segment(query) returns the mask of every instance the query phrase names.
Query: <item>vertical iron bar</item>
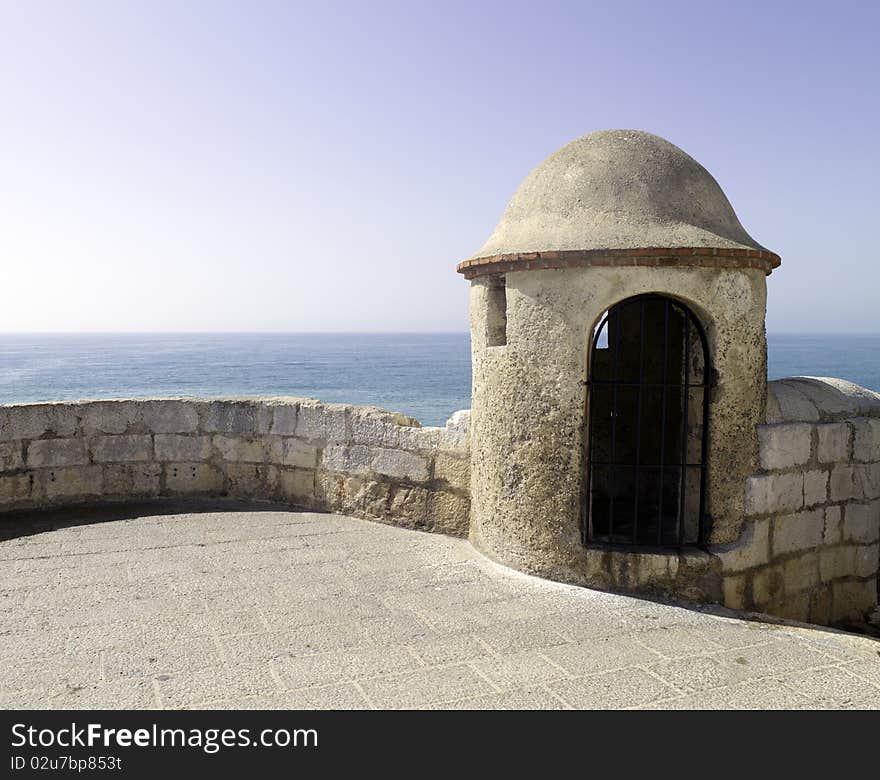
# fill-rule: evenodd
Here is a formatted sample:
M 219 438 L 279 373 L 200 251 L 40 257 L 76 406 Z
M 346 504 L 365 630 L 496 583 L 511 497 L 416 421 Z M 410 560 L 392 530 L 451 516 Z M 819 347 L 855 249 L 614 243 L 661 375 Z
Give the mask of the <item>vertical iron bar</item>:
M 614 496 L 616 485 L 616 471 L 615 467 L 616 451 L 617 403 L 617 385 L 619 362 L 620 332 L 620 314 L 618 309 L 613 313 L 614 321 L 614 340 L 615 344 L 612 362 L 612 411 L 611 444 L 609 475 L 609 543 L 613 543 L 614 517 Z M 611 321 L 611 317 L 609 317 L 609 328 Z
M 657 545 L 662 546 L 663 508 L 663 486 L 665 471 L 664 467 L 665 459 L 666 419 L 667 394 L 668 333 L 669 307 L 669 301 L 667 298 L 664 302 L 663 362 L 662 375 L 662 392 L 660 458 L 660 472 L 659 481 Z
M 709 383 L 710 371 L 708 350 L 701 338 L 701 346 L 703 350 L 704 361 L 702 389 L 703 397 L 703 412 L 700 463 L 700 500 L 698 526 L 698 536 L 697 543 L 701 545 L 704 541 L 704 526 L 706 491 L 707 471 L 708 436 L 709 432 L 708 427 L 709 399 Z
M 595 385 L 592 384 L 596 349 L 601 330 L 601 326 L 591 344 L 591 350 L 588 363 L 587 389 L 588 421 L 588 428 L 587 432 L 588 440 L 587 452 L 588 456 L 586 472 L 586 480 L 584 500 L 584 510 L 585 514 L 582 534 L 584 545 L 593 537 L 592 488 L 593 474 L 593 459 L 594 451 L 593 446 L 595 406 L 594 391 Z
M 639 363 L 639 383 L 637 389 L 636 445 L 635 454 L 634 502 L 633 509 L 632 544 L 638 545 L 638 526 L 639 492 L 641 457 L 640 459 L 641 427 L 642 395 L 642 384 L 644 380 L 644 353 L 645 331 L 645 301 L 643 298 L 640 304 L 640 340 Z
M 683 543 L 685 505 L 686 495 L 687 454 L 688 434 L 689 371 L 690 367 L 690 312 L 685 309 L 684 316 L 685 339 L 684 362 L 684 391 L 681 454 L 680 466 L 681 470 L 680 481 L 679 512 L 677 532 L 677 540 L 679 546 Z

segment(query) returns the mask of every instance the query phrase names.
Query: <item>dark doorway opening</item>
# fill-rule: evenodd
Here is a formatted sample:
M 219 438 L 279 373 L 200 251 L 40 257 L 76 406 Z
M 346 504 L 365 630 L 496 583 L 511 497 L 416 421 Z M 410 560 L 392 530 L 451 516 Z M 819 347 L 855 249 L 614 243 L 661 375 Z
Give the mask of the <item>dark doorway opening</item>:
M 673 299 L 654 294 L 630 298 L 608 310 L 593 335 L 588 382 L 589 435 L 584 532 L 584 542 L 635 547 L 676 547 L 701 544 L 704 539 L 709 388 L 713 376 L 704 329 L 688 307 Z

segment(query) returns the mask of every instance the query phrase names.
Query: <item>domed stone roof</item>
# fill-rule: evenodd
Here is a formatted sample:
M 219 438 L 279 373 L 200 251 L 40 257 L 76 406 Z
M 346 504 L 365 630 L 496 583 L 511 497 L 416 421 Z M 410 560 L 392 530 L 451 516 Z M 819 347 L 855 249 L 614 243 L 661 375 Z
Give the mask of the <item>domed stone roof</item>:
M 553 267 L 576 264 L 597 256 L 627 258 L 626 264 L 642 264 L 632 258 L 676 256 L 694 258 L 694 265 L 724 264 L 719 260 L 698 262 L 696 258 L 740 258 L 739 264 L 763 268 L 767 273 L 779 264 L 779 257 L 758 244 L 743 228 L 726 196 L 710 173 L 681 149 L 656 135 L 637 130 L 608 130 L 585 135 L 558 150 L 531 172 L 514 194 L 493 234 L 479 251 L 458 266 L 466 276 L 511 269 L 491 266 L 529 263 L 528 267 Z

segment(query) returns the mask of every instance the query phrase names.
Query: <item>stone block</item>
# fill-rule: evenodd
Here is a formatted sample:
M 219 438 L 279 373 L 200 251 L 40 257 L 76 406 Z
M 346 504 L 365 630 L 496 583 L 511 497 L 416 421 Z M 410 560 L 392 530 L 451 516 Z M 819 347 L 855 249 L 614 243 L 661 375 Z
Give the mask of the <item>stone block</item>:
M 89 462 L 84 440 L 80 438 L 71 438 L 67 439 L 43 439 L 30 442 L 27 448 L 27 465 L 32 468 L 47 467 L 55 467 L 84 465 Z
M 870 544 L 880 539 L 880 501 L 873 501 L 866 504 L 858 504 L 852 503 L 847 505 L 844 510 L 844 540 L 865 544 Z
M 856 414 L 858 410 L 858 405 L 850 395 L 841 391 L 840 387 L 822 378 L 812 377 L 795 377 L 782 380 L 787 385 L 797 390 L 809 399 L 816 408 L 822 418 Z
M 857 547 L 850 545 L 821 549 L 819 553 L 820 575 L 823 582 L 828 582 L 833 580 L 852 576 L 855 568 L 855 552 Z
M 853 447 L 853 460 L 860 462 L 875 462 L 880 461 L 880 419 L 870 418 L 854 418 L 853 423 L 854 430 Z
M 869 545 L 862 545 L 855 547 L 854 564 L 853 573 L 856 577 L 867 578 L 865 577 L 877 578 L 878 568 L 880 568 L 880 546 L 876 543 Z
M 804 472 L 804 505 L 808 507 L 826 503 L 828 495 L 828 487 L 829 477 L 828 472 L 815 470 Z
M 274 405 L 261 401 L 255 403 L 255 430 L 256 434 L 261 435 L 269 433 L 273 424 L 274 416 Z
M 443 429 L 435 427 L 422 427 L 402 426 L 399 430 L 399 447 L 404 450 L 429 453 L 437 449 L 441 440 Z M 450 450 L 453 452 L 459 452 L 456 450 Z
M 816 425 L 818 443 L 817 449 L 818 462 L 825 463 L 843 462 L 849 459 L 850 426 L 846 423 L 829 423 Z
M 790 386 L 787 380 L 777 380 L 768 383 L 768 395 L 772 395 L 779 411 L 778 419 L 789 421 L 801 421 L 810 422 L 819 420 L 819 411 L 810 399 L 795 387 Z
M 436 532 L 464 538 L 468 536 L 470 524 L 470 502 L 467 497 L 442 491 L 431 491 L 428 493 L 427 514 L 425 524 L 426 529 Z
M 237 497 L 249 497 L 270 498 L 274 492 L 276 485 L 273 480 L 277 480 L 277 470 L 261 464 L 249 463 L 228 462 L 223 464 L 223 470 L 227 478 L 227 491 L 230 496 Z
M 811 552 L 786 561 L 783 568 L 783 580 L 786 598 L 795 593 L 814 588 L 819 582 L 819 554 L 815 552 Z
M 365 480 L 361 477 L 323 471 L 318 471 L 316 477 L 316 502 L 320 503 L 326 510 L 352 514 L 360 514 L 363 506 L 363 492 Z M 387 483 L 384 487 L 386 491 L 390 489 Z
M 782 411 L 771 384 L 769 384 L 765 408 L 765 422 L 768 424 L 774 424 L 784 422 Z
M 814 548 L 821 545 L 823 536 L 825 519 L 823 510 L 819 509 L 800 512 L 775 518 L 773 522 L 772 541 L 772 552 L 774 557 L 792 552 Z
M 142 404 L 142 417 L 147 430 L 158 434 L 193 433 L 198 429 L 199 418 L 196 403 L 191 401 L 175 400 L 160 400 L 156 401 L 147 401 Z
M 251 435 L 256 434 L 256 417 L 254 403 L 247 401 L 229 401 L 217 400 L 209 403 L 203 411 L 203 418 L 201 424 L 202 430 L 206 432 L 246 434 Z
M 763 608 L 781 599 L 784 591 L 783 566 L 772 566 L 755 572 L 752 578 L 752 594 L 754 603 L 758 606 Z
M 123 496 L 156 496 L 160 493 L 161 481 L 161 465 L 154 463 L 124 463 L 120 464 L 111 464 L 104 467 L 103 474 L 103 491 L 104 495 Z
M 290 503 L 309 507 L 315 504 L 315 474 L 314 470 L 290 469 L 281 469 L 279 473 L 279 485 L 282 496 Z
M 863 620 L 873 609 L 877 602 L 877 589 L 876 582 L 871 580 L 862 582 L 854 581 L 833 583 L 832 590 L 832 620 L 836 621 L 851 620 Z
M 298 437 L 329 442 L 344 443 L 348 441 L 347 428 L 348 406 L 337 404 L 308 403 L 300 405 L 297 418 L 296 433 Z
M 296 431 L 296 424 L 298 411 L 296 403 L 272 406 L 273 418 L 270 433 L 277 435 L 286 435 L 293 436 Z
M 469 491 L 470 485 L 470 459 L 465 457 L 457 457 L 444 452 L 438 452 L 435 459 L 434 472 L 434 479 L 443 482 L 453 488 L 464 491 Z
M 745 510 L 747 515 L 768 514 L 797 510 L 803 506 L 803 473 L 784 473 L 749 477 L 746 482 Z
M 428 463 L 425 457 L 401 450 L 380 449 L 375 452 L 371 462 L 371 467 L 375 472 L 389 476 L 418 482 L 427 480 L 429 475 L 428 470 Z
M 351 433 L 351 440 L 355 443 L 383 447 L 398 447 L 400 438 L 400 426 L 395 415 L 386 412 L 360 410 L 355 408 L 350 415 Z
M 471 414 L 470 410 L 461 410 L 454 413 L 448 420 L 441 432 L 439 447 L 447 451 L 465 454 L 469 453 L 469 442 L 470 420 Z
M 341 511 L 361 517 L 371 517 L 386 523 L 388 519 L 388 507 L 393 487 L 390 483 L 362 477 L 351 477 L 340 475 L 333 475 L 335 484 L 318 476 L 324 490 L 326 488 L 334 492 L 326 494 L 325 500 L 329 501 L 329 506 L 337 507 Z
M 89 442 L 93 460 L 100 463 L 135 461 L 147 461 L 152 460 L 152 436 L 143 434 L 135 434 L 133 435 L 99 436 L 92 438 Z
M 204 460 L 210 457 L 212 449 L 210 437 L 198 435 L 164 434 L 156 434 L 154 438 L 155 456 L 156 460 L 163 461 L 192 462 Z
M 163 466 L 164 480 L 165 487 L 168 492 L 178 494 L 193 494 L 216 493 L 221 492 L 224 486 L 223 474 L 213 466 L 202 463 L 171 463 Z
M 83 498 L 101 495 L 103 491 L 103 472 L 101 467 L 97 465 L 86 465 L 77 467 L 59 468 L 44 472 L 40 475 L 43 492 L 49 500 L 65 498 Z
M 714 548 L 711 552 L 721 560 L 722 570 L 726 573 L 746 570 L 768 563 L 770 554 L 769 531 L 771 523 L 771 519 L 758 519 L 746 523 L 742 536 L 737 542 L 718 548 Z
M 872 463 L 870 464 L 856 464 L 854 467 L 854 478 L 865 498 L 880 498 L 880 463 Z
M 269 461 L 276 464 L 311 469 L 315 469 L 317 465 L 318 450 L 315 445 L 293 437 L 274 437 L 270 437 Z
M 264 443 L 262 439 L 253 439 L 236 436 L 215 435 L 212 440 L 213 445 L 219 452 L 223 460 L 231 462 L 240 462 L 261 463 L 265 460 Z
M 23 473 L 9 476 L 0 476 L 0 504 L 9 504 L 26 501 L 30 496 L 32 481 L 33 479 L 32 475 Z
M 788 423 L 772 425 L 758 425 L 759 451 L 761 467 L 767 470 L 784 470 L 808 462 L 811 456 L 812 434 L 812 426 L 805 423 Z
M 862 416 L 875 416 L 880 417 L 880 393 L 860 386 L 846 380 L 828 377 L 816 380 L 833 389 L 851 405 L 857 415 Z
M 23 443 L 20 441 L 9 441 L 5 442 L 0 442 L 0 472 L 17 470 L 24 467 L 23 448 Z
M 383 521 L 406 527 L 424 528 L 423 519 L 419 517 L 418 522 L 412 522 L 408 519 L 401 523 L 392 516 L 391 508 L 392 500 L 399 488 L 391 483 L 380 481 L 368 481 L 361 492 L 363 499 L 363 506 L 365 514 L 382 519 Z
M 833 545 L 839 543 L 842 539 L 842 514 L 840 506 L 830 506 L 825 509 L 825 525 L 823 533 L 823 545 Z
M 35 439 L 48 434 L 57 437 L 69 437 L 75 434 L 77 426 L 77 418 L 74 406 L 63 404 L 27 404 L 16 406 L 11 406 L 0 409 L 0 441 L 20 439 Z
M 769 605 L 767 611 L 772 614 L 787 620 L 796 621 L 804 623 L 808 621 L 809 617 L 812 597 L 812 592 L 808 591 L 803 591 L 799 593 L 792 595 L 787 594 L 783 600 L 774 604 Z
M 136 424 L 138 417 L 137 403 L 133 401 L 111 400 L 85 403 L 80 406 L 81 422 L 82 429 L 85 434 L 124 434 L 128 429 Z
M 331 444 L 324 449 L 322 457 L 322 465 L 325 470 L 353 474 L 365 474 L 369 472 L 373 456 L 373 450 L 365 445 L 353 445 Z
M 820 625 L 827 625 L 830 621 L 832 605 L 832 590 L 830 586 L 816 587 L 811 594 L 809 618 L 809 622 Z
M 346 488 L 350 491 L 349 500 L 359 513 L 365 516 L 376 518 L 384 522 L 390 521 L 389 507 L 392 493 L 394 486 L 387 482 L 365 479 L 354 482 L 346 481 Z M 356 485 L 356 490 L 352 490 L 352 485 Z
M 677 578 L 680 568 L 679 557 L 669 555 L 643 552 L 633 555 L 631 562 L 628 566 L 624 557 L 613 555 L 611 569 L 614 574 L 615 580 L 634 590 L 644 589 L 646 591 L 667 592 Z M 723 599 L 723 587 L 719 594 Z
M 856 471 L 854 465 L 837 465 L 831 471 L 829 483 L 829 497 L 832 502 L 845 501 L 853 499 L 859 499 L 863 497 L 862 488 Z
M 428 492 L 421 488 L 400 486 L 394 492 L 391 499 L 389 513 L 394 520 L 394 524 L 404 527 L 416 527 L 421 528 L 425 527 L 427 511 L 427 500 Z
M 744 575 L 729 575 L 724 577 L 722 585 L 723 591 L 723 605 L 731 609 L 741 610 L 746 609 L 748 605 L 747 600 L 748 578 Z

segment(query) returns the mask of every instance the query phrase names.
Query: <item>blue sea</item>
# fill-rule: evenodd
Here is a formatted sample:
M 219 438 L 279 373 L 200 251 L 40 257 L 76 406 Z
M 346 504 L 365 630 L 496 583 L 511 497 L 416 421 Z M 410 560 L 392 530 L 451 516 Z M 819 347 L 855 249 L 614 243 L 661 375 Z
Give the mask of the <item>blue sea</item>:
M 286 395 L 314 397 L 326 401 L 379 406 L 411 415 L 428 425 L 442 425 L 453 411 L 470 407 L 470 348 L 468 334 L 85 334 L 41 335 L 0 335 L 0 403 L 96 398 L 183 395 Z M 847 379 L 873 389 L 880 389 L 880 335 L 799 335 L 769 334 L 769 378 L 798 375 L 831 376 Z

